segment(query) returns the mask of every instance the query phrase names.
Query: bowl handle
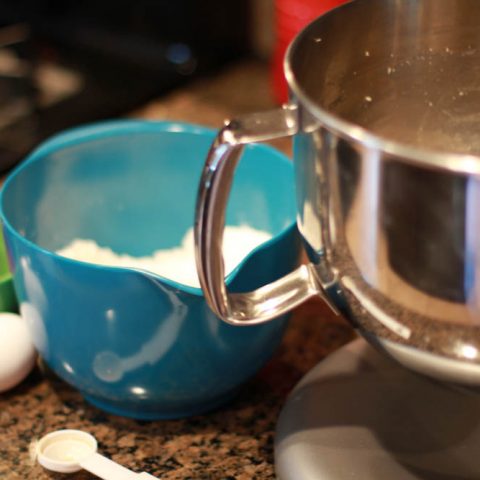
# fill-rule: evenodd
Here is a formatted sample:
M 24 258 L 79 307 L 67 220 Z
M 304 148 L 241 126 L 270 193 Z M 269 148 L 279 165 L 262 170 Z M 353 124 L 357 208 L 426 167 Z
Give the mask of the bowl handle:
M 297 107 L 286 105 L 279 109 L 242 116 L 230 121 L 220 130 L 209 151 L 202 175 L 197 199 L 195 225 L 195 249 L 197 269 L 199 279 L 207 301 L 212 310 L 221 318 L 228 323 L 236 325 L 249 325 L 263 323 L 289 311 L 311 297 L 323 295 L 313 264 L 302 265 L 297 269 L 276 281 L 248 293 L 228 293 L 224 280 L 224 265 L 222 251 L 222 244 L 226 206 L 232 183 L 235 168 L 241 156 L 244 146 L 249 143 L 270 140 L 295 134 L 297 130 Z

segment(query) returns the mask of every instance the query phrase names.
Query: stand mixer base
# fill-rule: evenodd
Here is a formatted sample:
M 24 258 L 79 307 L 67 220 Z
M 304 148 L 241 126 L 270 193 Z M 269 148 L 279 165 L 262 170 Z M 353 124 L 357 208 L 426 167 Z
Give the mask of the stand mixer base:
M 275 464 L 279 480 L 343 480 L 349 479 L 388 480 L 467 480 L 480 478 L 480 395 L 457 390 L 411 372 L 375 350 L 363 339 L 357 339 L 318 364 L 302 379 L 289 396 L 278 420 L 275 442 Z

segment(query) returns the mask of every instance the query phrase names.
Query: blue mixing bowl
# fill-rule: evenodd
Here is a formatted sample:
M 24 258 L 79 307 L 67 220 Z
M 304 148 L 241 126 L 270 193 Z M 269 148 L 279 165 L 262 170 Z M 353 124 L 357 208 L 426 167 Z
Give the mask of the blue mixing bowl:
M 285 317 L 264 325 L 234 328 L 215 317 L 206 304 L 201 289 L 180 284 L 170 279 L 140 269 L 100 266 L 66 258 L 54 253 L 76 238 L 88 238 L 119 253 L 140 256 L 179 245 L 185 233 L 193 224 L 197 187 L 206 155 L 215 133 L 198 126 L 167 122 L 117 121 L 78 128 L 56 136 L 39 147 L 6 180 L 0 196 L 0 214 L 21 311 L 28 323 L 37 349 L 51 369 L 81 392 L 89 402 L 112 413 L 141 419 L 172 418 L 201 413 L 223 404 L 265 363 L 280 342 L 286 323 Z M 232 292 L 251 290 L 287 274 L 298 263 L 300 244 L 296 228 L 293 170 L 291 162 L 279 152 L 267 146 L 247 147 L 237 171 L 227 214 L 227 225 L 246 225 L 272 233 L 272 238 L 257 248 L 229 275 L 227 282 Z

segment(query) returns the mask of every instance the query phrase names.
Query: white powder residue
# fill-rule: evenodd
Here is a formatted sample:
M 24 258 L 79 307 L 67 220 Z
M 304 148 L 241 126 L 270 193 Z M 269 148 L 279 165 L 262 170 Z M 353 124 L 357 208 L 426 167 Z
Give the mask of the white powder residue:
M 75 239 L 66 246 L 56 252 L 64 257 L 95 264 L 110 266 L 139 268 L 149 271 L 183 284 L 195 287 L 199 287 L 195 261 L 193 228 L 190 228 L 185 235 L 180 246 L 169 249 L 157 250 L 149 257 L 136 257 L 116 253 L 107 247 L 101 247 L 94 240 L 84 239 Z M 271 233 L 255 229 L 246 225 L 240 226 L 226 226 L 224 231 L 223 248 L 226 275 L 232 271 L 254 248 L 271 238 Z

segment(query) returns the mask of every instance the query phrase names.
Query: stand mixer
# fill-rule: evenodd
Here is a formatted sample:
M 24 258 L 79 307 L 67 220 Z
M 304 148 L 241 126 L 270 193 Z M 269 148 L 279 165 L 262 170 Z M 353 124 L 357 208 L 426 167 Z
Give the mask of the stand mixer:
M 480 470 L 475 458 L 478 398 L 446 389 L 447 383 L 475 389 L 480 385 L 480 147 L 478 106 L 480 51 L 480 3 L 474 0 L 354 0 L 321 16 L 304 29 L 290 45 L 283 65 L 290 93 L 289 102 L 280 109 L 238 117 L 226 123 L 210 149 L 199 190 L 196 219 L 197 268 L 206 299 L 215 313 L 228 323 L 239 326 L 267 322 L 312 297 L 320 297 L 351 322 L 363 338 L 385 354 L 371 363 L 367 346 L 350 346 L 313 370 L 288 401 L 280 422 L 277 443 L 277 465 L 281 478 L 338 478 L 467 479 Z M 247 293 L 230 293 L 224 283 L 221 242 L 226 201 L 244 145 L 293 135 L 298 226 L 309 261 L 282 279 Z M 314 464 L 291 457 L 290 442 L 296 441 Z M 372 420 L 372 424 L 351 443 L 351 425 Z M 347 427 L 328 428 L 330 415 L 344 417 Z M 315 474 L 299 473 L 305 465 L 316 465 Z M 383 425 L 380 440 L 370 426 Z M 388 356 L 409 369 L 398 370 Z M 441 382 L 436 384 L 411 372 L 419 373 Z M 443 455 L 450 459 L 449 467 L 438 459 Z M 344 387 L 332 392 L 330 383 Z M 336 376 L 325 379 L 331 367 Z M 417 411 L 412 422 L 408 410 Z M 344 401 L 351 405 L 342 411 Z

